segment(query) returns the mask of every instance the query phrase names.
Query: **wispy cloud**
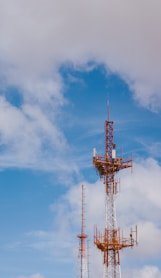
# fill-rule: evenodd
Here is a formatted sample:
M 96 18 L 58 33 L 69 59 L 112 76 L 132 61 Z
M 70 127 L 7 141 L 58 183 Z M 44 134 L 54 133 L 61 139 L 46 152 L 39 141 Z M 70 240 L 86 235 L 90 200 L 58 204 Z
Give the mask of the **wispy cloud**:
M 6 101 L 4 97 L 0 97 L 0 138 L 1 150 L 0 163 L 1 167 L 22 167 L 42 169 L 49 170 L 59 168 L 58 164 L 62 164 L 57 160 L 57 155 L 66 151 L 67 149 L 67 144 L 64 136 L 57 124 L 54 124 L 51 119 L 50 115 L 45 114 L 41 107 L 37 105 L 24 104 L 22 107 L 18 108 L 13 106 Z M 52 150 L 53 154 L 50 154 Z
M 37 274 L 29 275 L 30 276 L 21 275 L 16 278 L 44 278 L 44 276 L 38 273 Z

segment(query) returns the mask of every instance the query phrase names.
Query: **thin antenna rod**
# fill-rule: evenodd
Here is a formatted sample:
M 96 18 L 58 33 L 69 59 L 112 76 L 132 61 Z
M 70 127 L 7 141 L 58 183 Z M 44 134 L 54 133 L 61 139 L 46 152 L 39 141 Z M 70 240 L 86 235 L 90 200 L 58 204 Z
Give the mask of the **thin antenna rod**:
M 82 231 L 82 235 L 84 235 L 84 192 L 85 188 L 83 184 L 82 187 L 82 228 L 81 226 Z
M 108 121 L 110 121 L 110 103 L 108 99 L 107 105 L 108 117 Z

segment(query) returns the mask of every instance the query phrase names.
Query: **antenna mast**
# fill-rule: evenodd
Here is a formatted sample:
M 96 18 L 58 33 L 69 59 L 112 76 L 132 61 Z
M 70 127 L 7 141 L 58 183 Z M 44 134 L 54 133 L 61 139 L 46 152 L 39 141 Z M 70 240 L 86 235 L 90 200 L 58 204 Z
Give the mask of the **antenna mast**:
M 84 220 L 85 222 L 84 215 L 84 204 L 85 206 L 84 200 L 85 196 L 84 191 L 85 191 L 85 187 L 86 186 L 82 185 L 82 205 L 81 222 L 81 234 L 77 235 L 77 236 L 79 239 L 79 250 L 80 268 L 80 278 L 88 278 L 88 257 L 86 244 L 86 240 L 88 236 L 88 235 L 85 234 L 85 225 Z
M 108 120 L 105 121 L 105 152 L 104 156 L 98 155 L 95 148 L 93 150 L 93 164 L 100 176 L 100 178 L 103 178 L 105 186 L 105 207 L 106 211 L 105 218 L 105 227 L 103 235 L 99 233 L 97 227 L 95 229 L 94 239 L 94 243 L 98 249 L 102 251 L 103 255 L 104 273 L 104 278 L 121 278 L 120 261 L 120 250 L 127 247 L 133 247 L 137 240 L 137 226 L 135 231 L 131 229 L 129 239 L 125 238 L 120 234 L 120 230 L 117 226 L 116 214 L 115 207 L 115 197 L 118 192 L 118 188 L 119 182 L 115 180 L 115 173 L 119 172 L 120 170 L 132 167 L 132 159 L 128 159 L 121 157 L 116 157 L 116 144 L 114 144 L 114 134 L 113 136 L 114 128 L 114 122 L 110 120 L 110 111 L 108 105 Z M 136 240 L 134 240 L 133 235 L 134 231 L 136 234 Z

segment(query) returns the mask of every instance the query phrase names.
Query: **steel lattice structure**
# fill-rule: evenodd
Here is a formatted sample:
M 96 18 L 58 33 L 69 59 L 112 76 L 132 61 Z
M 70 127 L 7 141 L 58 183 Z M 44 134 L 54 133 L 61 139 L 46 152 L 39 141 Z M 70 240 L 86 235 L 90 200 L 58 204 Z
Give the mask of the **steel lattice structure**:
M 127 247 L 133 247 L 136 242 L 133 237 L 133 233 L 136 232 L 136 239 L 137 237 L 137 226 L 135 231 L 131 230 L 129 239 L 123 237 L 123 235 L 120 235 L 120 231 L 117 225 L 115 205 L 115 197 L 118 192 L 118 183 L 115 179 L 115 174 L 121 170 L 132 167 L 132 159 L 127 159 L 120 157 L 116 157 L 116 146 L 114 143 L 114 122 L 109 120 L 105 120 L 105 155 L 103 156 L 98 155 L 95 148 L 93 150 L 93 164 L 100 176 L 104 180 L 105 188 L 105 195 L 106 193 L 105 202 L 106 214 L 104 234 L 99 234 L 97 227 L 95 229 L 94 239 L 94 243 L 98 249 L 99 249 L 103 252 L 104 274 L 104 278 L 121 278 L 120 261 L 120 250 Z

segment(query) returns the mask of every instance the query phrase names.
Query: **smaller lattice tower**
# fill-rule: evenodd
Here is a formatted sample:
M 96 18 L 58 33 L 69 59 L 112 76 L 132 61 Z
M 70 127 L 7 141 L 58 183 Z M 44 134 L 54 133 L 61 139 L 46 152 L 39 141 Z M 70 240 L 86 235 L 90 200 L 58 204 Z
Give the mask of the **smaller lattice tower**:
M 79 251 L 80 269 L 80 278 L 88 278 L 89 274 L 88 273 L 88 258 L 87 245 L 86 240 L 87 242 L 88 235 L 85 234 L 85 220 L 84 215 L 85 197 L 85 187 L 86 186 L 82 185 L 82 205 L 81 222 L 81 234 L 77 235 L 77 236 L 79 239 Z
M 103 234 L 99 233 L 97 227 L 95 229 L 94 239 L 94 243 L 98 249 L 102 251 L 103 255 L 104 271 L 104 278 L 121 278 L 120 261 L 120 250 L 127 247 L 133 247 L 137 240 L 137 226 L 135 230 L 131 229 L 129 238 L 125 238 L 117 226 L 116 214 L 115 207 L 115 197 L 118 192 L 118 188 L 119 182 L 115 178 L 115 174 L 119 172 L 120 170 L 132 167 L 132 159 L 128 159 L 121 157 L 116 157 L 116 145 L 114 142 L 114 133 L 113 135 L 114 127 L 114 122 L 110 120 L 110 115 L 108 115 L 108 120 L 105 121 L 105 154 L 102 156 L 97 153 L 95 147 L 93 150 L 93 163 L 98 173 L 103 180 L 105 185 L 105 228 Z M 133 238 L 133 233 L 136 233 L 136 239 Z

